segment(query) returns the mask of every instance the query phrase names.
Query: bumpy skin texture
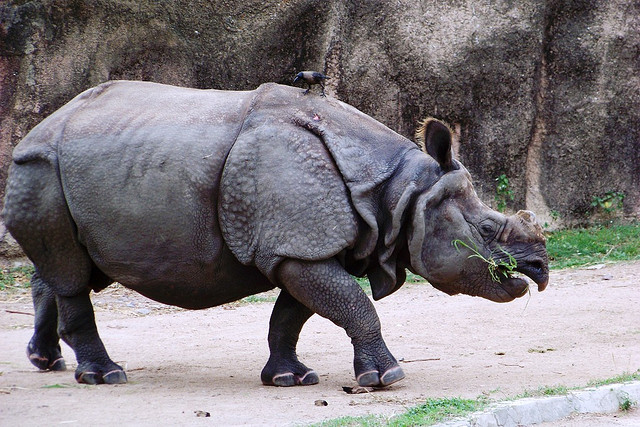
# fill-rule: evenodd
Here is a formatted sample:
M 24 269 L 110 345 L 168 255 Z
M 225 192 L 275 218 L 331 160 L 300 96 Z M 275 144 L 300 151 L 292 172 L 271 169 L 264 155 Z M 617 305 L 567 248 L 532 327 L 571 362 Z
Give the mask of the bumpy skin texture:
M 544 239 L 532 213 L 524 212 L 509 218 L 486 207 L 475 195 L 468 172 L 451 156 L 451 132 L 437 120 L 424 125 L 424 150 L 355 109 L 334 99 L 302 95 L 298 89 L 268 83 L 250 92 L 202 91 L 141 82 L 110 82 L 84 92 L 33 129 L 15 149 L 3 214 L 6 225 L 36 266 L 32 281 L 36 329 L 26 352 L 39 369 L 64 370 L 59 344 L 60 337 L 74 349 L 78 363 L 76 380 L 86 383 L 124 383 L 127 375 L 109 357 L 98 335 L 89 295 L 116 281 L 157 301 L 189 308 L 211 307 L 275 287 L 282 289 L 271 318 L 268 342 L 271 355 L 261 374 L 263 384 L 284 386 L 316 384 L 319 376 L 297 359 L 296 346 L 301 327 L 316 312 L 344 328 L 354 345 L 354 367 L 358 383 L 367 386 L 385 386 L 405 377 L 381 337 L 380 322 L 373 306 L 351 275 L 369 276 L 374 300 L 390 294 L 403 284 L 407 267 L 449 294 L 461 292 L 505 302 L 524 294 L 527 282 L 504 273 L 497 282 L 477 258 L 451 244 L 459 238 L 487 257 L 502 258 L 505 250 L 513 253 L 521 270 L 545 288 L 548 276 Z

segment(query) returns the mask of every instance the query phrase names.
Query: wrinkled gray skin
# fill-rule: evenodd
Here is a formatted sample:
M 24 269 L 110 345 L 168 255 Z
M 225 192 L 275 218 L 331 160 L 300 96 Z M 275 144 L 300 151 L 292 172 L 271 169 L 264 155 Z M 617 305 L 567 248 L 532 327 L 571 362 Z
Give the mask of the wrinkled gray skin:
M 261 377 L 265 385 L 317 384 L 319 375 L 296 359 L 296 345 L 302 325 L 315 312 L 345 329 L 353 344 L 355 375 L 362 386 L 385 386 L 405 377 L 381 336 L 380 323 L 372 304 L 351 275 L 369 275 L 375 300 L 390 294 L 403 285 L 406 268 L 426 278 L 433 286 L 450 294 L 465 293 L 503 302 L 522 296 L 527 290 L 526 280 L 500 274 L 500 282 L 493 281 L 486 264 L 462 246 L 457 251 L 452 243 L 456 238 L 476 247 L 486 257 L 504 258 L 503 248 L 517 258 L 518 270 L 532 278 L 542 291 L 548 280 L 547 256 L 542 231 L 529 211 L 508 218 L 484 205 L 476 196 L 467 170 L 451 157 L 451 132 L 436 120 L 425 126 L 426 151 L 355 109 L 336 100 L 304 95 L 298 89 L 269 83 L 251 92 L 204 91 L 139 82 L 109 82 L 84 92 L 34 128 L 14 150 L 3 214 L 6 225 L 36 266 L 32 282 L 36 328 L 27 349 L 30 360 L 40 369 L 65 370 L 59 347 L 60 337 L 75 350 L 78 366 L 75 379 L 85 383 L 126 383 L 125 371 L 110 359 L 97 333 L 89 292 L 101 290 L 115 281 L 160 302 L 194 309 L 215 306 L 279 286 L 281 291 L 271 317 L 268 341 L 271 353 Z

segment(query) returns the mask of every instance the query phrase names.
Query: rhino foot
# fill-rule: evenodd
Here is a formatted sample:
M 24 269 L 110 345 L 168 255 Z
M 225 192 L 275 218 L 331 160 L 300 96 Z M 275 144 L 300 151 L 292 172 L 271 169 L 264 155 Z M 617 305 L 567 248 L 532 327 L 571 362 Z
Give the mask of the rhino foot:
M 389 351 L 381 337 L 379 335 L 370 341 L 366 341 L 355 345 L 355 352 L 354 365 L 356 376 L 356 380 L 361 387 L 385 387 L 403 379 L 405 375 L 397 361 Z
M 378 371 L 369 371 L 362 373 L 357 376 L 357 381 L 360 386 L 365 387 L 385 387 L 403 379 L 405 375 L 403 371 L 398 365 L 389 369 L 380 375 Z
M 271 378 L 271 380 L 267 380 L 263 379 L 263 384 L 276 386 L 287 387 L 297 385 L 313 385 L 319 383 L 319 378 L 316 372 L 311 370 L 301 376 L 290 372 L 276 375 Z
M 274 363 L 270 360 L 262 371 L 261 376 L 262 383 L 266 385 L 288 387 L 298 385 L 312 385 L 319 383 L 319 378 L 316 372 L 298 361 L 289 363 L 282 362 Z
M 90 363 L 80 364 L 76 370 L 75 377 L 78 383 L 93 384 L 123 384 L 127 382 L 127 378 L 126 374 L 122 368 L 113 362 L 110 362 L 103 366 L 96 363 Z
M 66 370 L 66 365 L 64 359 L 61 354 L 61 349 L 59 345 L 56 345 L 50 348 L 43 347 L 34 345 L 33 338 L 27 347 L 27 355 L 32 364 L 41 370 L 62 371 Z

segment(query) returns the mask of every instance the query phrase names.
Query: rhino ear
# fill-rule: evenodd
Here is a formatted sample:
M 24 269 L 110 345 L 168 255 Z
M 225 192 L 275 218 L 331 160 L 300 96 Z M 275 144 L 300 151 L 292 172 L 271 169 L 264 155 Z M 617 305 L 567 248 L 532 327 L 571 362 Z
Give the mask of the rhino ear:
M 416 133 L 416 139 L 423 150 L 438 162 L 441 168 L 444 172 L 448 172 L 456 168 L 452 160 L 452 134 L 450 129 L 445 123 L 434 118 L 427 118 L 421 124 Z

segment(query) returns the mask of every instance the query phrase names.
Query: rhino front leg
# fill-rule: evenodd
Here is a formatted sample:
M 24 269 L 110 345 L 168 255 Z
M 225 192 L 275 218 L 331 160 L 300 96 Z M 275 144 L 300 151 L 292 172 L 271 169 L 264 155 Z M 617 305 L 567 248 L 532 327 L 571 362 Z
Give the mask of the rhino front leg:
M 89 296 L 88 290 L 76 296 L 70 297 L 56 296 L 59 313 L 58 333 L 63 340 L 74 350 L 78 364 L 75 374 L 75 378 L 79 383 L 96 384 L 118 384 L 127 382 L 127 377 L 122 368 L 110 359 L 98 334 L 92 305 Z
M 330 320 L 344 329 L 352 341 L 354 348 L 354 367 L 357 381 L 362 386 L 386 386 L 404 378 L 404 373 L 382 339 L 379 319 L 372 303 L 357 283 L 335 259 L 318 262 L 308 262 L 296 260 L 288 260 L 283 263 L 279 271 L 279 279 L 283 287 L 295 298 L 314 312 Z
M 61 371 L 66 370 L 66 365 L 61 353 L 61 349 L 59 343 L 59 336 L 57 332 L 58 320 L 58 313 L 55 295 L 48 285 L 35 272 L 31 279 L 31 289 L 35 314 L 34 329 L 34 333 L 27 347 L 27 354 L 32 364 L 42 370 L 46 370 Z
M 311 310 L 292 297 L 287 291 L 283 289 L 277 300 L 272 313 L 268 338 L 270 357 L 261 374 L 262 384 L 281 386 L 306 385 L 318 384 L 319 380 L 318 375 L 312 370 L 299 361 L 296 352 L 296 347 L 301 329 L 304 324 L 313 314 Z

